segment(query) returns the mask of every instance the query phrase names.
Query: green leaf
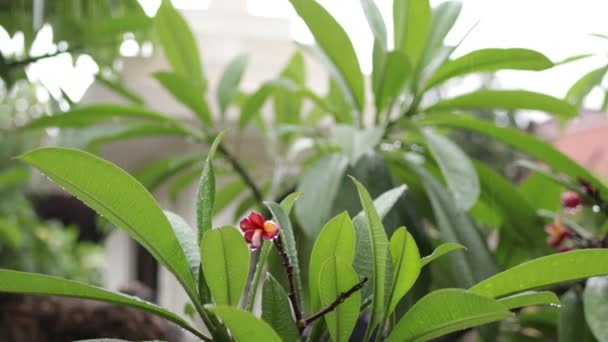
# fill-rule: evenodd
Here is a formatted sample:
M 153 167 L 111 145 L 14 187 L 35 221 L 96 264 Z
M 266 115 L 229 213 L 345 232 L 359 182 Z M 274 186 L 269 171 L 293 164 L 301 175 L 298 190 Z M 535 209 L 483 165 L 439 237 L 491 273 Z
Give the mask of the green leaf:
M 322 307 L 327 307 L 337 299 L 342 294 L 348 291 L 359 282 L 359 277 L 355 271 L 347 260 L 343 260 L 336 256 L 331 256 L 321 265 L 318 281 L 318 291 Z M 360 309 L 361 295 L 359 290 L 338 305 L 335 309 L 324 316 L 332 341 L 340 342 L 349 340 L 358 318 Z
M 533 157 L 544 162 L 555 170 L 558 170 L 574 179 L 583 178 L 595 187 L 602 193 L 608 193 L 608 188 L 599 180 L 585 168 L 581 166 L 548 143 L 525 133 L 517 130 L 505 127 L 500 127 L 492 123 L 477 119 L 471 116 L 465 115 L 445 115 L 431 115 L 417 121 L 418 125 L 434 125 L 445 126 L 453 128 L 460 128 L 477 132 L 512 146 Z
M 559 298 L 553 292 L 547 291 L 542 291 L 538 292 L 532 291 L 524 292 L 500 299 L 498 302 L 504 305 L 510 310 L 514 309 L 528 306 L 541 305 L 548 305 L 559 306 L 560 302 Z
M 596 86 L 600 86 L 604 77 L 608 71 L 608 66 L 605 66 L 594 70 L 586 74 L 577 81 L 572 86 L 568 91 L 565 98 L 568 102 L 572 104 L 577 108 L 581 108 L 583 104 L 583 101 L 586 97 Z
M 183 75 L 176 72 L 159 71 L 154 73 L 153 77 L 160 82 L 163 87 L 167 90 L 180 102 L 193 111 L 202 122 L 207 125 L 213 127 L 213 119 L 207 103 L 204 96 L 205 88 L 201 85 L 196 83 L 191 79 Z
M 262 241 L 262 247 L 258 261 L 257 261 L 253 277 L 251 281 L 248 295 L 246 307 L 247 311 L 252 311 L 255 303 L 255 299 L 257 295 L 257 288 L 258 288 L 262 273 L 266 267 L 266 262 L 271 251 L 272 251 L 274 244 L 269 241 Z
M 88 148 L 95 149 L 99 147 L 99 145 L 116 141 L 136 138 L 155 137 L 179 136 L 186 137 L 191 136 L 188 132 L 181 128 L 169 125 L 154 123 L 136 123 L 138 124 L 122 125 L 115 131 L 110 133 L 104 132 L 104 134 L 97 136 L 89 140 L 87 144 Z
M 417 65 L 427 41 L 431 23 L 431 8 L 428 0 L 393 0 L 394 43 L 395 49 L 403 51 L 409 55 L 414 66 Z
M 242 179 L 239 178 L 224 186 L 216 193 L 215 198 L 213 209 L 213 214 L 216 215 L 221 212 L 236 198 L 246 189 L 246 185 Z
M 239 119 L 239 128 L 245 127 L 253 118 L 260 110 L 268 98 L 272 93 L 273 89 L 273 85 L 267 81 L 251 95 L 247 97 L 242 107 Z
M 27 294 L 60 296 L 82 298 L 106 302 L 131 307 L 151 313 L 172 322 L 200 337 L 204 335 L 193 327 L 186 321 L 178 315 L 162 308 L 154 304 L 146 302 L 138 298 L 110 291 L 97 287 L 78 282 L 47 275 L 29 273 L 7 270 L 0 270 L 0 292 L 19 293 Z
M 596 342 L 586 320 L 582 293 L 581 289 L 577 288 L 570 288 L 561 298 L 562 307 L 561 310 L 557 329 L 559 342 Z
M 218 102 L 222 114 L 224 115 L 238 90 L 238 86 L 240 82 L 248 62 L 248 56 L 243 54 L 242 55 L 238 55 L 232 59 L 224 70 L 220 79 L 217 90 Z
M 299 294 L 298 299 L 300 303 L 300 307 L 302 307 L 302 286 L 300 270 L 300 266 L 298 258 L 298 252 L 293 229 L 289 217 L 278 203 L 270 202 L 265 202 L 275 220 L 281 228 L 280 233 L 280 238 L 281 238 L 287 254 L 290 260 L 293 270 L 296 293 Z
M 284 198 L 280 203 L 280 205 L 284 212 L 288 215 L 290 214 L 293 207 L 297 199 L 300 197 L 301 193 L 297 192 L 293 192 Z
M 29 173 L 25 168 L 21 167 L 12 167 L 7 169 L 0 171 L 0 190 L 3 187 L 8 187 L 19 184 L 25 182 L 29 179 Z
M 316 236 L 323 225 L 329 218 L 331 214 L 331 207 L 336 197 L 341 180 L 348 164 L 347 158 L 340 154 L 333 154 L 324 156 L 320 159 L 307 170 L 303 173 L 296 191 L 303 193 L 295 205 L 295 214 L 306 235 L 310 237 Z
M 606 260 L 608 256 L 608 249 L 590 249 L 586 250 L 579 250 L 551 255 L 532 260 L 495 275 L 473 286 L 469 291 L 495 298 L 552 285 L 597 276 L 608 275 L 608 263 L 599 263 L 598 260 Z
M 26 153 L 18 158 L 38 169 L 78 198 L 110 222 L 126 231 L 129 235 L 147 249 L 158 262 L 172 272 L 190 295 L 195 297 L 196 286 L 187 259 L 171 226 L 163 212 L 150 193 L 134 178 L 126 172 L 111 163 L 86 152 L 62 148 L 42 148 Z
M 197 154 L 193 154 L 191 155 L 182 155 L 172 156 L 154 161 L 151 163 L 144 166 L 133 173 L 133 176 L 150 191 L 154 191 L 168 179 L 183 170 L 201 161 L 201 157 Z
M 387 53 L 380 73 L 377 76 L 376 84 L 377 88 L 374 88 L 375 94 L 375 100 L 376 110 L 379 112 L 383 110 L 391 101 L 399 96 L 403 90 L 412 72 L 412 66 L 409 57 L 403 51 L 398 50 Z
M 188 78 L 201 89 L 205 88 L 206 84 L 196 40 L 193 33 L 188 26 L 185 20 L 178 11 L 174 8 L 169 0 L 163 0 L 154 20 L 157 35 L 166 57 L 174 72 L 182 76 Z
M 458 207 L 463 210 L 469 210 L 477 201 L 480 194 L 480 185 L 477 173 L 471 161 L 468 157 L 457 145 L 447 138 L 441 135 L 435 133 L 431 130 L 425 129 L 422 133 L 433 156 L 437 162 Z
M 485 278 L 496 273 L 497 269 L 494 259 L 481 235 L 466 212 L 457 208 L 452 197 L 435 178 L 424 169 L 410 161 L 405 160 L 405 166 L 413 170 L 419 178 L 430 201 L 434 214 L 437 229 L 440 231 L 442 240 L 446 242 L 458 243 L 466 247 L 468 251 L 454 251 L 449 259 L 453 272 L 459 275 L 456 279 L 458 286 L 468 287 Z
M 376 41 L 380 42 L 381 47 L 386 50 L 387 48 L 387 31 L 386 26 L 381 13 L 378 8 L 374 0 L 361 0 L 361 6 L 364 13 L 366 17 L 367 21 Z
M 336 69 L 336 75 L 332 75 L 340 81 L 346 93 L 350 95 L 357 109 L 362 112 L 365 106 L 365 99 L 364 78 L 353 46 L 348 36 L 344 30 L 332 16 L 320 5 L 316 1 L 304 0 L 290 0 L 294 8 L 298 14 L 304 21 L 314 37 L 327 59 L 331 67 Z
M 142 98 L 130 90 L 125 87 L 121 82 L 113 80 L 103 77 L 98 73 L 95 77 L 96 82 L 100 83 L 117 94 L 121 96 L 129 101 L 133 104 L 138 105 L 144 105 L 144 102 Z
M 195 232 L 185 220 L 177 214 L 168 211 L 164 211 L 166 216 L 173 229 L 175 235 L 187 260 L 191 270 L 195 279 L 199 279 L 199 273 L 201 262 L 200 252 Z
M 262 320 L 257 318 L 251 313 L 244 310 L 226 306 L 205 306 L 211 311 L 217 315 L 231 331 L 233 337 L 238 341 L 253 341 L 276 342 L 282 342 L 281 338 L 272 328 L 272 327 Z
M 492 299 L 459 289 L 443 289 L 431 293 L 420 300 L 401 318 L 386 342 L 401 342 L 426 341 L 453 332 L 505 319 L 511 315 L 508 309 L 503 305 Z
M 540 53 L 532 50 L 517 48 L 502 49 L 493 48 L 489 49 L 483 49 L 474 51 L 456 59 L 443 64 L 431 77 L 426 83 L 424 91 L 451 78 L 479 72 L 491 72 L 508 69 L 515 70 L 530 70 L 537 71 L 547 69 L 553 67 L 553 64 L 547 57 Z
M 204 235 L 201 245 L 201 255 L 202 267 L 206 281 L 215 303 L 222 305 L 238 306 L 239 302 L 244 289 L 248 274 L 250 259 L 249 249 L 243 237 L 237 229 L 229 226 L 219 228 L 207 231 Z
M 443 243 L 434 250 L 431 255 L 426 256 L 421 259 L 421 267 L 423 267 L 449 252 L 461 249 L 466 249 L 465 247 L 457 243 Z
M 311 303 L 310 308 L 313 313 L 320 309 L 320 301 L 318 291 L 318 286 L 323 264 L 329 257 L 337 257 L 344 262 L 350 265 L 353 263 L 355 254 L 355 232 L 353 224 L 347 212 L 343 212 L 327 222 L 319 234 L 312 249 L 310 256 L 309 271 L 309 295 Z
M 389 302 L 387 314 L 390 315 L 394 310 L 398 303 L 402 299 L 415 283 L 420 273 L 421 267 L 421 262 L 419 250 L 414 239 L 404 226 L 394 232 L 390 240 L 390 247 L 392 259 L 393 271 L 393 287 L 392 292 L 389 297 Z
M 389 267 L 386 265 L 390 263 L 388 257 L 390 252 L 388 240 L 380 217 L 369 194 L 362 184 L 353 178 L 352 180 L 357 188 L 361 204 L 365 213 L 368 225 L 369 233 L 373 254 L 374 269 L 373 294 L 370 322 L 365 336 L 369 338 L 375 328 L 382 320 L 383 312 L 387 299 L 387 295 L 385 292 L 385 284 Z
M 223 138 L 225 131 L 217 136 L 211 146 L 203 167 L 199 183 L 197 197 L 197 218 L 198 236 L 199 244 L 202 239 L 204 233 L 212 229 L 212 225 L 213 211 L 215 199 L 215 176 L 213 166 L 213 160 L 215 153 Z
M 28 123 L 21 129 L 36 129 L 52 127 L 67 128 L 81 128 L 108 121 L 121 118 L 128 119 L 144 119 L 159 122 L 176 127 L 181 127 L 180 123 L 174 119 L 164 115 L 144 108 L 138 107 L 119 105 L 92 105 L 79 108 L 63 113 L 50 116 L 43 116 Z
M 524 109 L 541 111 L 563 118 L 572 118 L 578 115 L 578 110 L 573 106 L 563 100 L 547 95 L 530 91 L 518 90 L 490 90 L 484 89 L 456 97 L 443 100 L 432 105 L 422 111 L 429 113 L 441 111 L 446 111 L 462 109 L 502 109 L 509 110 Z
M 585 289 L 583 294 L 584 310 L 586 320 L 589 327 L 593 334 L 600 342 L 604 342 L 608 341 L 608 277 L 595 277 L 587 280 Z
M 306 78 L 306 74 L 304 56 L 298 49 L 289 60 L 287 65 L 284 67 L 279 76 L 280 79 L 287 81 L 285 86 L 280 86 L 273 90 L 273 103 L 275 119 L 275 124 L 300 124 L 300 115 L 302 107 L 302 100 L 305 96 L 304 93 L 309 91 L 305 88 Z
M 385 131 L 381 127 L 377 127 L 360 130 L 351 125 L 338 124 L 333 127 L 331 138 L 332 142 L 339 146 L 344 154 L 347 156 L 351 165 L 355 165 L 360 158 L 371 149 L 372 149 L 379 144 Z
M 446 36 L 451 30 L 460 14 L 462 7 L 462 3 L 457 1 L 447 1 L 442 3 L 432 10 L 430 31 L 428 35 L 427 43 L 421 59 L 422 66 L 427 66 L 436 54 L 438 49 L 442 47 Z
M 295 322 L 292 317 L 292 313 L 289 299 L 287 294 L 279 282 L 268 272 L 264 284 L 262 300 L 262 319 L 268 323 L 281 338 L 284 341 L 298 341 L 301 339 Z

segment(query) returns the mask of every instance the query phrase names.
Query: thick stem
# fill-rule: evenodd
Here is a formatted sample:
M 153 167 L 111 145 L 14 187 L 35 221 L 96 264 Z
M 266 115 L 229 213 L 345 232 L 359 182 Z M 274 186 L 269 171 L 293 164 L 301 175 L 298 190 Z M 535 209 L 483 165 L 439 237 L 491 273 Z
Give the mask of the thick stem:
M 336 300 L 326 307 L 320 310 L 316 313 L 307 318 L 304 319 L 306 326 L 311 324 L 316 320 L 322 317 L 328 313 L 336 309 L 336 307 L 347 299 L 353 294 L 361 289 L 364 285 L 367 282 L 368 278 L 363 278 L 360 282 L 347 291 L 340 294 L 336 299 Z
M 301 333 L 306 326 L 305 322 L 302 318 L 302 312 L 298 301 L 297 296 L 294 277 L 293 266 L 286 252 L 281 239 L 281 236 L 279 236 L 273 240 L 279 254 L 282 258 L 288 280 L 289 290 L 288 297 L 292 305 L 292 306 L 298 327 Z

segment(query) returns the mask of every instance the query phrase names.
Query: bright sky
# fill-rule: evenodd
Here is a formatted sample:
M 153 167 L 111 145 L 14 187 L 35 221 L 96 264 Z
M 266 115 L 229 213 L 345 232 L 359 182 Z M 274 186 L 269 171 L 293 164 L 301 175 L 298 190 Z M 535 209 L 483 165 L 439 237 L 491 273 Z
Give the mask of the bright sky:
M 455 28 L 447 38 L 448 43 L 456 43 L 474 24 L 479 23 L 455 55 L 461 55 L 476 49 L 490 47 L 520 47 L 531 48 L 544 53 L 552 60 L 558 61 L 570 56 L 587 53 L 601 53 L 603 57 L 584 60 L 539 73 L 517 72 L 506 71 L 499 73 L 499 83 L 505 87 L 540 91 L 559 97 L 563 96 L 570 85 L 585 73 L 607 62 L 608 41 L 591 37 L 589 33 L 607 33 L 608 1 L 602 0 L 466 0 L 459 20 Z M 352 39 L 365 72 L 370 72 L 372 38 L 358 0 L 319 0 L 345 28 Z M 71 63 L 67 55 L 45 65 L 41 63 L 30 71 L 31 75 L 39 78 L 46 83 L 55 83 L 59 80 L 66 91 L 75 98 L 80 98 L 85 88 L 83 84 L 89 84 L 96 69 L 94 63 L 85 57 L 77 61 L 75 69 L 60 71 L 60 66 Z M 303 42 L 312 42 L 312 38 L 289 5 L 288 0 L 247 0 L 249 10 L 253 15 L 286 17 L 292 24 L 292 37 Z M 174 0 L 178 8 L 207 8 L 210 0 Z M 388 28 L 392 27 L 390 15 L 392 0 L 375 0 L 386 18 Z M 41 39 L 39 51 L 48 52 L 48 42 L 52 40 L 52 32 L 46 32 Z M 161 0 L 140 0 L 148 12 L 153 13 Z M 10 40 L 0 29 L 0 46 L 5 47 Z M 588 105 L 598 106 L 592 96 Z M 430 0 L 434 7 L 442 0 Z M 466 83 L 457 91 L 468 90 Z M 11 41 L 18 44 L 19 37 Z M 230 0 L 212 0 L 217 1 L 234 1 Z M 470 82 L 469 86 L 476 86 Z

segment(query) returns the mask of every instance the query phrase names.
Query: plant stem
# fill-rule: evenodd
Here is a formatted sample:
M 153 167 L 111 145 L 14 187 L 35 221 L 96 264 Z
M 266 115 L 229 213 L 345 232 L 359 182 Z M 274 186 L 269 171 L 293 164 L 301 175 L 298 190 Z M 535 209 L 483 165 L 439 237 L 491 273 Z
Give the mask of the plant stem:
M 240 162 L 224 145 L 220 143 L 218 146 L 218 152 L 222 154 L 231 165 L 233 168 L 239 175 L 251 191 L 257 203 L 260 208 L 264 208 L 264 197 L 261 190 L 256 184 L 252 177 L 249 173 Z
M 297 297 L 294 278 L 293 266 L 284 248 L 282 240 L 282 235 L 280 235 L 273 240 L 279 254 L 282 258 L 288 280 L 289 290 L 288 297 L 292 305 L 293 310 L 300 333 L 303 331 L 306 326 L 306 322 L 302 318 L 302 313 Z
M 73 52 L 77 50 L 76 48 L 70 48 L 72 49 L 60 50 L 52 53 L 46 54 L 40 56 L 30 57 L 20 60 L 8 63 L 7 62 L 7 67 L 10 69 L 27 66 L 28 65 L 44 59 L 55 57 L 61 54 L 65 53 L 69 53 Z
M 251 285 L 247 298 L 246 310 L 251 312 L 255 303 L 255 299 L 261 276 L 269 254 L 271 247 L 270 243 L 266 241 L 263 245 L 260 255 L 255 268 L 255 272 L 250 283 Z
M 330 304 L 326 307 L 320 310 L 316 313 L 307 318 L 304 319 L 306 326 L 330 312 L 336 309 L 336 307 L 347 299 L 353 294 L 361 289 L 369 278 L 365 277 L 357 284 L 347 291 L 342 293 L 337 297 L 335 301 Z

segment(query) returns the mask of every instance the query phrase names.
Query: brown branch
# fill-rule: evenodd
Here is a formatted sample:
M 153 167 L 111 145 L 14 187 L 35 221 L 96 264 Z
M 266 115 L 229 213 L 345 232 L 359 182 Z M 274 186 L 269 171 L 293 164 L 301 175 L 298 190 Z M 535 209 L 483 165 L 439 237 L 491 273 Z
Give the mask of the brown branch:
M 365 277 L 357 284 L 347 291 L 340 294 L 336 300 L 326 307 L 314 314 L 309 317 L 304 319 L 305 327 L 309 325 L 317 319 L 322 317 L 328 313 L 336 309 L 336 307 L 347 299 L 353 294 L 361 289 L 369 278 Z
M 25 59 L 15 61 L 7 63 L 7 67 L 10 69 L 14 68 L 23 67 L 41 60 L 58 56 L 59 55 L 65 53 L 69 53 L 73 52 L 77 50 L 76 48 L 71 48 L 73 49 L 59 50 L 55 51 L 55 52 L 38 56 L 25 58 Z
M 281 235 L 273 240 L 279 254 L 282 258 L 288 280 L 289 290 L 288 297 L 292 305 L 300 333 L 301 333 L 306 326 L 306 324 L 302 317 L 302 313 L 297 297 L 293 270 L 293 266 L 286 252 L 281 239 Z
M 230 163 L 232 167 L 239 175 L 251 191 L 260 209 L 264 209 L 264 197 L 262 192 L 253 179 L 249 173 L 243 166 L 237 158 L 229 151 L 228 151 L 224 145 L 220 143 L 218 146 L 218 152 L 222 154 L 225 159 Z

